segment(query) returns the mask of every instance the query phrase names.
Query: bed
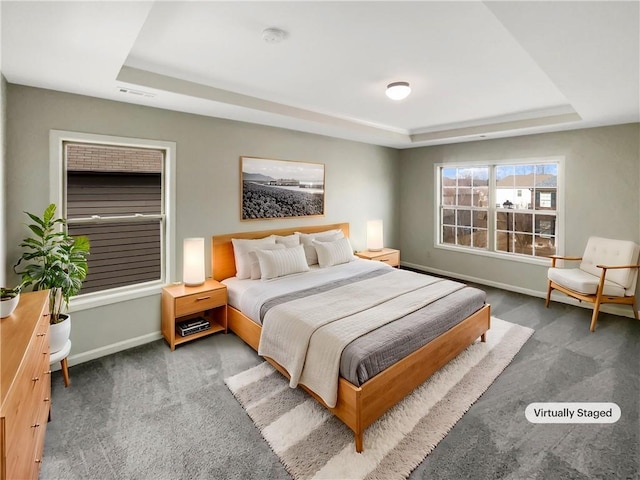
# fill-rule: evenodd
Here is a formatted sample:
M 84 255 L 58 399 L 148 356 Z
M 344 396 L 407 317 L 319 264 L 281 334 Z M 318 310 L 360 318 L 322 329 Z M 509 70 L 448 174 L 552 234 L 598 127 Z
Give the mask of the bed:
M 263 331 L 261 314 L 275 322 L 283 313 L 278 308 L 287 308 L 283 295 L 275 297 L 271 290 L 282 293 L 280 284 L 286 281 L 237 280 L 233 242 L 263 238 L 273 235 L 285 237 L 297 232 L 309 234 L 334 230 L 349 238 L 349 223 L 217 235 L 212 237 L 212 270 L 214 279 L 225 282 L 229 288 L 228 328 L 255 350 L 273 352 L 263 357 L 286 377 L 306 391 L 329 410 L 354 432 L 356 452 L 363 452 L 363 431 L 383 414 L 459 353 L 479 338 L 483 342 L 490 327 L 490 306 L 484 302 L 484 292 L 454 282 L 426 280 L 432 277 L 404 272 L 372 261 L 359 259 L 349 263 L 319 270 L 330 271 L 330 275 L 342 278 L 342 269 L 351 277 L 366 278 L 361 285 L 375 285 L 376 291 L 384 296 L 404 281 L 403 275 L 408 276 L 407 282 L 419 282 L 433 283 L 443 292 L 428 304 L 403 317 L 377 328 L 348 344 L 341 354 L 335 394 L 332 398 L 309 382 L 300 380 L 299 372 L 285 361 L 278 362 L 278 348 L 269 350 L 268 337 L 260 345 Z M 410 345 L 404 340 L 421 336 L 414 325 L 433 315 L 437 317 L 443 330 L 432 338 L 424 334 L 424 342 L 420 346 Z M 327 275 L 313 270 L 292 276 L 297 290 L 304 293 L 310 284 L 311 299 L 316 292 L 314 275 Z M 263 295 L 277 306 L 256 300 L 251 296 L 254 291 L 262 294 L 264 288 L 268 292 Z M 287 298 L 291 304 L 306 303 L 312 300 Z M 377 350 L 384 345 L 386 349 L 383 357 Z M 247 307 L 252 302 L 261 307 L 253 309 Z M 389 288 L 379 288 L 385 281 Z M 353 305 L 354 311 L 359 310 L 360 305 Z M 359 317 L 369 317 L 360 311 Z M 242 305 L 243 296 L 249 299 Z M 354 288 L 350 283 L 345 289 Z

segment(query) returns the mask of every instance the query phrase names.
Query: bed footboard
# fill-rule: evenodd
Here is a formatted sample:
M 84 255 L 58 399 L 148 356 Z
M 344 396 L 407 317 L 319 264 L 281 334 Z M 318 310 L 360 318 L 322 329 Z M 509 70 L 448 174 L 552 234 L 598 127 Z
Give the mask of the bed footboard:
M 451 329 L 377 375 L 359 387 L 340 377 L 336 407 L 328 407 L 315 393 L 301 385 L 302 388 L 333 413 L 354 432 L 356 452 L 363 452 L 363 434 L 365 429 L 417 387 L 461 352 L 479 338 L 484 342 L 490 326 L 490 304 L 486 305 Z M 261 327 L 234 308 L 228 307 L 228 327 L 257 352 L 259 343 Z M 286 377 L 289 378 L 287 371 L 271 358 L 264 358 Z

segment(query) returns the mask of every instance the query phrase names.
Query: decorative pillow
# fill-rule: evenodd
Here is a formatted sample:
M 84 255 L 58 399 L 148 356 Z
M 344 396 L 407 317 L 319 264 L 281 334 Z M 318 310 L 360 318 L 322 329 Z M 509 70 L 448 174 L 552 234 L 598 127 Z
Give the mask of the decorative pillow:
M 256 254 L 258 258 L 260 266 L 262 280 L 266 280 L 296 273 L 309 271 L 309 266 L 307 265 L 302 244 L 294 247 L 277 250 L 256 250 Z
M 277 244 L 282 244 L 288 248 L 300 245 L 300 233 L 294 233 L 287 236 L 281 236 L 275 235 L 275 240 Z
M 336 230 L 331 230 L 309 234 L 300 233 L 300 240 L 304 248 L 305 255 L 309 266 L 318 264 L 318 259 L 316 249 L 312 242 L 315 240 L 322 242 L 329 242 L 344 238 L 344 235 L 341 229 L 334 229 Z
M 236 269 L 236 277 L 240 279 L 247 279 L 251 278 L 251 260 L 249 256 L 249 252 L 266 246 L 275 244 L 275 236 L 270 236 L 259 239 L 232 239 Z
M 260 279 L 262 274 L 261 271 L 258 257 L 256 253 L 257 250 L 253 250 L 249 252 L 249 256 L 251 264 L 251 274 L 250 278 L 255 280 L 256 279 Z M 285 245 L 281 244 L 275 244 L 271 245 L 265 245 L 258 250 L 275 250 L 286 249 Z
M 352 248 L 348 238 L 342 238 L 337 240 L 328 242 L 313 240 L 313 244 L 317 252 L 318 262 L 320 267 L 323 268 L 350 262 L 355 260 Z

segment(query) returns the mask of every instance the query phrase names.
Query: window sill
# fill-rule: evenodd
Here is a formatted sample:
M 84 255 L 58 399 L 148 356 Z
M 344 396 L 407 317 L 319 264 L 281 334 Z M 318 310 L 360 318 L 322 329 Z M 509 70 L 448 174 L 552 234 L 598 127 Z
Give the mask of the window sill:
M 481 250 L 462 246 L 455 246 L 440 244 L 436 244 L 434 248 L 455 252 L 488 257 L 521 263 L 525 263 L 550 267 L 550 260 L 546 257 L 534 257 L 525 255 L 511 254 L 492 251 Z
M 69 313 L 80 311 L 137 299 L 155 295 L 160 295 L 164 284 L 161 282 L 154 282 L 143 285 L 131 287 L 123 287 L 102 292 L 96 292 L 78 296 L 71 299 L 69 306 Z

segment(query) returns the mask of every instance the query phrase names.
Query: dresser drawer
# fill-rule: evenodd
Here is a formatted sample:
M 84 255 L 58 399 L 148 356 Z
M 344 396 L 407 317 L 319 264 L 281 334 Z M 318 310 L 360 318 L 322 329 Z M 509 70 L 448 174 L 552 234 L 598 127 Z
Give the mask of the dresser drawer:
M 175 317 L 181 317 L 190 314 L 199 312 L 224 305 L 226 305 L 227 299 L 227 293 L 226 288 L 217 289 L 181 297 L 175 299 Z
M 50 394 L 50 373 L 48 373 L 48 365 L 44 365 L 39 357 L 39 362 L 35 364 L 26 364 L 23 372 L 15 381 L 2 409 L 3 414 L 7 422 L 6 426 L 7 432 L 10 436 L 18 431 L 27 430 L 29 425 L 35 422 L 38 415 L 38 411 L 44 398 L 48 398 Z
M 37 415 L 34 422 L 42 426 L 41 427 L 33 428 L 33 442 L 35 447 L 32 453 L 32 458 L 29 460 L 32 462 L 33 468 L 30 478 L 38 480 L 42 463 L 43 452 L 46 430 L 44 426 L 47 424 L 49 418 L 50 408 L 50 388 L 51 376 L 47 374 L 43 384 L 45 390 L 39 399 L 39 404 L 36 405 Z
M 10 440 L 7 445 L 7 478 L 32 478 L 38 478 L 33 475 L 27 475 L 26 467 L 29 471 L 38 466 L 34 461 L 42 456 L 42 450 L 37 450 L 38 445 L 43 445 L 49 411 L 50 395 L 50 375 L 48 371 L 48 362 L 42 362 L 49 357 L 38 352 L 39 356 L 30 355 L 31 362 L 24 365 L 21 374 L 17 377 L 3 406 L 4 424 L 6 435 Z M 34 474 L 40 470 L 32 470 Z

